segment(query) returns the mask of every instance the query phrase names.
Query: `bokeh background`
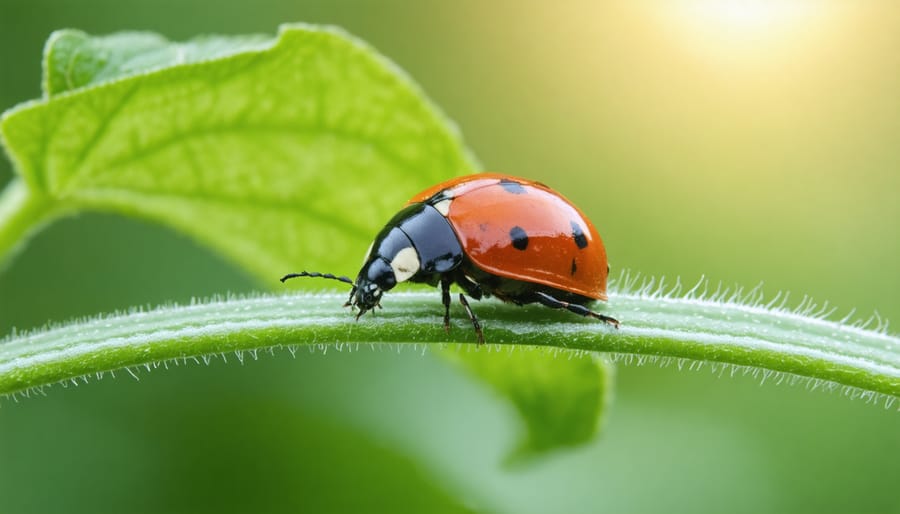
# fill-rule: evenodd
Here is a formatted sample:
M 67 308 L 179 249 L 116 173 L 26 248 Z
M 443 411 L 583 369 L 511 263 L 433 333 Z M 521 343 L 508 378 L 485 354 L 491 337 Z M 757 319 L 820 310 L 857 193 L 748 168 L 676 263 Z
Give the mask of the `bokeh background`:
M 145 28 L 179 40 L 203 33 L 274 33 L 279 22 L 298 21 L 337 24 L 371 43 L 407 70 L 459 125 L 486 168 L 541 180 L 561 190 L 593 218 L 607 244 L 612 266 L 693 282 L 703 275 L 727 283 L 814 296 L 848 310 L 900 320 L 900 237 L 900 9 L 894 1 L 690 0 L 663 2 L 572 2 L 228 1 L 0 0 L 0 109 L 39 96 L 41 47 L 50 31 L 68 26 L 96 33 Z M 485 388 L 427 353 L 364 352 L 265 356 L 254 362 L 188 366 L 49 391 L 47 397 L 0 403 L 0 512 L 280 512 L 284 511 L 499 512 L 900 512 L 900 415 L 893 409 L 799 387 L 657 367 L 619 366 L 616 399 L 598 442 L 515 470 L 499 466 L 519 429 L 509 407 Z M 88 214 L 58 222 L 42 233 L 0 274 L 0 333 L 132 306 L 268 288 L 182 235 L 138 221 Z M 0 185 L 12 178 L 9 160 L 0 159 Z

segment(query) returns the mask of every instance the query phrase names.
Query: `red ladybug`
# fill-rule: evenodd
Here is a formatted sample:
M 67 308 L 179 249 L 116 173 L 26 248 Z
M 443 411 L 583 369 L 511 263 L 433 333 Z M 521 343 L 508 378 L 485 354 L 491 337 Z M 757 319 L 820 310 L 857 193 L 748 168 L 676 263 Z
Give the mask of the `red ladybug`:
M 608 268 L 605 248 L 594 226 L 581 211 L 561 195 L 541 183 L 496 173 L 484 173 L 459 177 L 434 186 L 416 195 L 386 225 L 375 238 L 356 279 L 306 271 L 283 276 L 281 282 L 297 277 L 320 277 L 338 280 L 353 285 L 346 306 L 360 308 L 356 319 L 379 304 L 384 292 L 405 281 L 441 286 L 444 308 L 444 328 L 449 331 L 450 286 L 455 283 L 474 299 L 491 296 L 519 305 L 535 303 L 595 318 L 618 328 L 619 323 L 616 319 L 590 310 L 586 305 L 595 300 L 607 300 L 606 287 Z M 463 293 L 458 296 L 473 325 L 480 345 L 484 342 L 482 330 Z

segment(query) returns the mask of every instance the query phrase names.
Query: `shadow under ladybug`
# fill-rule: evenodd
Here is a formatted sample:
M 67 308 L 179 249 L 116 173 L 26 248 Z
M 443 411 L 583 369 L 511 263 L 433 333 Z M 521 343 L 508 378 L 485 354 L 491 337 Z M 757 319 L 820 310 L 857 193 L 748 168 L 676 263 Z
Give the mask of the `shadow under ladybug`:
M 455 283 L 466 293 L 459 293 L 459 299 L 473 325 L 479 344 L 484 344 L 483 331 L 466 298 L 466 294 L 476 299 L 492 296 L 518 305 L 537 303 L 555 309 L 565 309 L 578 315 L 595 318 L 618 329 L 619 320 L 590 310 L 587 305 L 596 300 L 607 301 L 606 282 L 609 270 L 604 246 L 594 226 L 580 210 L 560 194 L 540 183 L 501 174 L 483 173 L 460 177 L 434 186 L 416 195 L 381 230 L 370 247 L 355 281 L 328 273 L 302 272 L 285 275 L 281 281 L 299 277 L 318 277 L 340 281 L 352 285 L 346 306 L 359 309 L 356 319 L 380 304 L 381 296 L 401 282 L 425 283 L 441 287 L 445 330 L 450 328 L 451 285 Z

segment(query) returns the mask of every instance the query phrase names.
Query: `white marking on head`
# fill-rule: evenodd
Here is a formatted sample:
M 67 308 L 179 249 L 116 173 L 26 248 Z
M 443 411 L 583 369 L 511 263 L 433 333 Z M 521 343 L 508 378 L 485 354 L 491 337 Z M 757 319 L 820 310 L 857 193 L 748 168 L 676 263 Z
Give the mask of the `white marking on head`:
M 415 249 L 410 246 L 399 251 L 390 263 L 392 269 L 397 283 L 404 282 L 413 276 L 420 268 L 420 263 L 418 255 Z
M 448 198 L 440 201 L 434 204 L 433 206 L 442 216 L 446 217 L 448 216 L 451 202 L 451 199 Z

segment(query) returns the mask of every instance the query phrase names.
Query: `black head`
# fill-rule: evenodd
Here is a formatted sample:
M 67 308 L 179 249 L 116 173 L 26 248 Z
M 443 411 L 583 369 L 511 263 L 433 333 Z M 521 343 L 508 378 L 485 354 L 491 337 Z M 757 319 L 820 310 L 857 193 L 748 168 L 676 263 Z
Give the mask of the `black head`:
M 380 301 L 384 292 L 393 288 L 397 282 L 394 271 L 390 264 L 382 256 L 376 256 L 365 264 L 359 273 L 355 282 L 344 276 L 336 276 L 329 273 L 307 272 L 294 273 L 286 275 L 280 279 L 283 283 L 290 278 L 307 277 L 316 277 L 337 280 L 352 285 L 349 297 L 345 305 L 354 308 L 358 308 L 357 319 L 366 312 L 380 306 Z
M 376 306 L 380 308 L 380 300 L 384 292 L 393 288 L 397 283 L 394 271 L 389 263 L 382 256 L 376 256 L 365 264 L 359 273 L 351 290 L 350 297 L 346 305 L 352 308 L 359 308 L 358 318 L 363 314 Z
M 284 276 L 282 281 L 295 277 L 319 277 L 337 280 L 353 285 L 345 306 L 359 309 L 357 317 L 379 306 L 383 294 L 402 282 L 408 281 L 433 283 L 431 278 L 450 271 L 459 265 L 462 260 L 463 252 L 458 240 L 449 223 L 437 209 L 430 205 L 419 203 L 408 206 L 396 214 L 377 235 L 364 260 L 364 264 L 354 282 L 346 277 L 339 277 L 329 274 L 306 272 Z

